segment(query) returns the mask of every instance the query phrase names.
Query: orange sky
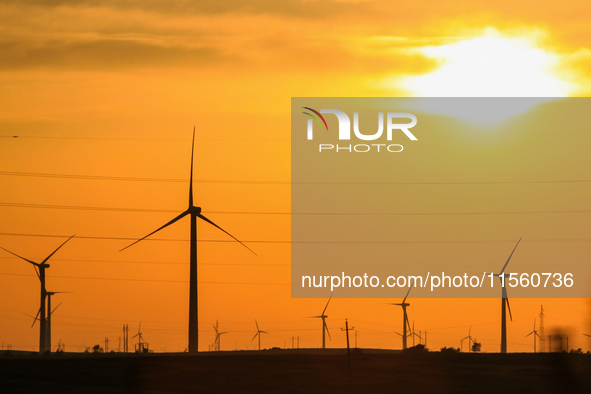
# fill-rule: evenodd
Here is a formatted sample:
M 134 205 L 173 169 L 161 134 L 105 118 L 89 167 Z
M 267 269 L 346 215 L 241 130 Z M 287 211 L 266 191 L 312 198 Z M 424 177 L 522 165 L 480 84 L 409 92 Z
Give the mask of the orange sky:
M 32 259 L 42 259 L 66 238 L 46 237 L 78 235 L 51 259 L 47 290 L 73 292 L 55 296 L 53 303 L 64 302 L 53 316 L 53 346 L 60 338 L 72 352 L 108 339 L 116 347 L 123 323 L 129 323 L 132 334 L 141 320 L 143 336 L 155 351 L 178 351 L 186 348 L 188 296 L 188 218 L 149 240 L 121 253 L 117 250 L 166 222 L 186 208 L 191 130 L 197 128 L 195 171 L 196 202 L 207 216 L 255 249 L 258 258 L 207 225 L 199 224 L 200 350 L 207 350 L 215 335 L 211 326 L 217 319 L 225 332 L 222 349 L 253 348 L 254 318 L 269 335 L 263 337 L 263 347 L 290 345 L 292 336 L 299 336 L 301 347 L 320 347 L 321 322 L 307 317 L 320 314 L 325 300 L 290 299 L 290 98 L 297 96 L 406 96 L 414 93 L 404 88 L 405 77 L 419 76 L 441 69 L 445 60 L 429 57 L 422 50 L 482 36 L 487 26 L 507 37 L 525 37 L 557 59 L 551 71 L 570 85 L 569 95 L 589 95 L 589 5 L 575 0 L 552 3 L 501 1 L 479 2 L 461 1 L 444 2 L 294 1 L 253 2 L 181 1 L 154 2 L 110 1 L 2 2 L 0 10 L 0 246 Z M 457 346 L 472 325 L 472 335 L 483 343 L 483 351 L 499 350 L 500 300 L 412 300 L 408 318 L 415 321 L 416 330 L 429 331 L 428 347 Z M 38 348 L 38 330 L 29 328 L 38 307 L 39 286 L 32 267 L 4 252 L 0 253 L 0 341 L 21 350 Z M 327 311 L 334 348 L 346 344 L 340 329 L 347 317 L 359 334 L 359 347 L 400 348 L 400 311 L 383 304 L 392 300 L 334 300 Z M 580 333 L 589 331 L 590 306 L 586 300 L 514 300 L 510 303 L 515 320 L 508 327 L 510 351 L 532 351 L 532 342 L 526 337 L 542 303 L 546 310 L 546 332 L 560 327 L 571 332 L 571 347 L 591 348 Z M 586 183 L 568 191 L 582 198 L 590 194 Z M 589 143 L 589 134 L 567 140 L 579 147 Z M 510 246 L 499 244 L 496 252 L 503 261 Z M 124 208 L 120 210 L 68 209 L 74 207 Z M 584 168 L 577 169 L 577 178 L 586 180 Z M 544 179 L 544 174 L 532 172 L 529 176 Z M 587 220 L 584 213 L 575 220 Z

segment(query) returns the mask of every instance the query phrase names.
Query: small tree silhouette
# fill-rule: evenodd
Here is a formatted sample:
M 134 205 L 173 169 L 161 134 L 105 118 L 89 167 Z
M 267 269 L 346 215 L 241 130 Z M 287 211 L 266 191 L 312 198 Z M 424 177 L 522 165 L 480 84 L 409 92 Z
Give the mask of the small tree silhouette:
M 96 344 L 98 345 L 93 346 L 92 351 L 94 353 L 103 353 L 104 351 L 102 347 L 100 347 L 100 345 Z
M 481 351 L 481 343 L 479 342 L 474 341 L 471 348 L 472 350 L 472 352 L 476 353 Z

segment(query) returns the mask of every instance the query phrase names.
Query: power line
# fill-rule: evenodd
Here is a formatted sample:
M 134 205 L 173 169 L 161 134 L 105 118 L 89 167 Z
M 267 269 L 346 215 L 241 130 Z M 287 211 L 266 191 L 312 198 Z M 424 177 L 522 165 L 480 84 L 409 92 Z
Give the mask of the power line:
M 133 181 L 156 182 L 179 182 L 188 183 L 188 179 L 168 178 L 129 177 L 113 176 L 83 175 L 47 173 L 34 173 L 24 172 L 0 171 L 0 175 L 9 176 L 36 177 L 51 178 L 74 179 L 100 180 L 117 181 Z M 240 184 L 290 184 L 290 181 L 251 181 L 229 180 L 193 180 L 193 183 L 202 183 L 225 184 L 233 183 Z
M 295 215 L 318 216 L 436 216 L 459 215 L 503 215 L 526 214 L 572 214 L 591 213 L 591 210 L 540 210 L 538 211 L 508 211 L 486 212 L 397 212 L 363 213 L 329 212 L 273 212 L 241 211 L 208 211 L 208 213 L 217 214 L 259 215 Z M 11 203 L 7 202 L 0 202 L 0 206 L 26 208 L 62 209 L 73 210 L 108 211 L 119 212 L 145 212 L 178 213 L 180 210 L 164 209 L 136 208 L 108 207 L 82 206 L 40 204 Z
M 274 244 L 479 244 L 514 243 L 514 239 L 507 239 L 505 240 L 414 240 L 396 241 L 392 240 L 386 241 L 358 241 L 354 240 L 332 241 L 318 241 L 306 240 L 302 241 L 266 240 L 246 240 L 242 242 L 247 243 Z M 552 239 L 529 239 L 521 241 L 527 243 L 549 243 L 572 242 L 590 242 L 591 238 L 564 238 L 560 239 L 556 238 Z M 36 234 L 16 233 L 0 232 L 0 236 L 46 237 L 55 238 L 68 238 L 68 235 Z M 136 241 L 138 238 L 124 237 L 88 236 L 76 235 L 76 239 L 105 240 L 115 240 Z M 147 241 L 163 241 L 188 242 L 188 239 L 172 239 L 148 238 Z M 197 242 L 216 243 L 234 243 L 234 240 L 207 240 L 201 239 Z
M 283 184 L 288 185 L 292 184 L 323 185 L 340 185 L 344 184 L 353 185 L 476 185 L 499 184 L 530 184 L 575 183 L 591 183 L 591 179 L 581 179 L 579 180 L 549 180 L 527 181 L 477 181 L 455 182 L 302 182 L 280 181 L 222 180 L 194 180 L 193 183 L 225 183 L 248 184 Z M 107 180 L 114 181 L 137 181 L 160 182 L 187 182 L 187 179 L 169 178 L 128 177 L 114 176 L 87 175 L 67 174 L 6 171 L 0 171 L 0 175 L 9 176 L 38 177 L 60 178 L 73 179 Z
M 151 279 L 116 278 L 92 277 L 66 276 L 53 276 L 52 274 L 51 278 L 70 279 L 102 280 L 122 281 L 137 282 L 153 282 L 176 283 L 190 283 L 186 280 L 173 280 Z M 202 281 L 197 282 L 203 284 L 211 284 L 234 285 L 264 285 L 291 286 L 291 283 L 276 283 L 254 282 L 224 282 Z M 5 276 L 36 276 L 31 274 L 4 273 L 0 273 L 0 275 Z
M 105 264 L 105 263 L 128 264 L 140 264 L 145 265 L 145 264 L 168 265 L 188 265 L 189 263 L 185 262 L 181 262 L 141 261 L 119 260 L 103 260 L 81 259 L 68 259 L 52 258 L 52 261 L 56 261 L 73 262 L 78 263 L 83 262 Z M 200 266 L 204 265 L 207 266 L 242 266 L 246 267 L 261 266 L 266 267 L 277 266 L 288 267 L 292 265 L 288 264 L 271 264 L 249 263 L 199 263 Z M 19 258 L 10 256 L 0 256 L 0 259 L 20 260 Z

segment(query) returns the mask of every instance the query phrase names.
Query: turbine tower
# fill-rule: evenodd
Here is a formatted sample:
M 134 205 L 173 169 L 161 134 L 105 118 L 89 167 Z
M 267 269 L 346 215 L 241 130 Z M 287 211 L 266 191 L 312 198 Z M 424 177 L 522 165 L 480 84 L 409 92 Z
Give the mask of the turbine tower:
M 411 286 L 408 291 L 402 302 L 403 303 L 391 303 L 391 305 L 394 305 L 401 306 L 403 311 L 403 333 L 401 334 L 402 338 L 402 340 L 403 350 L 408 348 L 407 347 L 407 336 L 408 338 L 407 328 L 408 326 L 408 331 L 411 331 L 410 326 L 410 325 L 407 314 L 407 310 L 406 308 L 411 305 L 410 304 L 405 302 L 413 286 Z
M 258 323 L 255 318 L 255 322 L 257 329 L 257 331 L 255 335 L 252 339 L 251 341 L 253 341 L 258 335 L 258 349 L 260 352 L 261 348 L 261 334 L 263 333 L 268 334 L 268 332 L 260 330 L 258 324 Z
M 27 259 L 8 250 L 0 247 L 0 248 L 13 255 L 23 260 L 28 262 L 34 266 L 37 275 L 40 281 L 41 286 L 40 305 L 37 315 L 39 318 L 40 324 L 39 347 L 39 352 L 43 353 L 49 350 L 47 342 L 47 305 L 46 307 L 47 292 L 45 287 L 46 279 L 45 275 L 46 269 L 50 267 L 50 266 L 47 262 L 55 253 L 71 239 L 75 236 L 73 234 L 40 263 Z
M 321 318 L 322 320 L 322 348 L 325 349 L 325 334 L 328 334 L 329 338 L 330 341 L 331 339 L 330 334 L 325 320 L 328 316 L 325 313 L 329 303 L 332 297 L 332 293 L 321 315 L 317 316 L 314 316 L 314 318 Z
M 539 315 L 540 319 L 539 336 L 539 351 L 541 352 L 545 352 L 545 336 L 544 323 L 544 319 L 545 315 L 543 305 L 541 305 L 541 311 Z
M 541 338 L 541 337 L 536 330 L 535 325 L 536 327 L 536 322 L 534 318 L 534 322 L 533 331 L 526 335 L 525 337 L 527 337 L 533 334 L 534 349 L 534 353 L 536 353 L 536 336 L 537 338 Z
M 507 278 L 509 278 L 509 275 L 504 273 L 505 270 L 522 238 L 520 238 L 510 255 L 507 261 L 499 274 L 496 274 L 501 282 L 502 288 L 502 294 L 501 331 L 501 353 L 507 353 L 507 342 L 506 319 L 506 310 L 508 309 L 510 318 L 512 322 L 512 316 L 506 290 Z
M 227 332 L 219 332 L 218 327 L 218 322 L 216 319 L 216 325 L 214 326 L 212 325 L 216 333 L 216 336 L 214 342 L 214 349 L 217 344 L 217 351 L 220 351 L 221 349 L 221 335 L 229 333 Z
M 212 225 L 228 235 L 256 255 L 257 254 L 235 237 L 225 230 L 201 214 L 201 207 L 198 207 L 193 204 L 193 166 L 195 129 L 194 127 L 192 144 L 190 176 L 188 208 L 183 212 L 159 228 L 122 249 L 122 251 L 176 222 L 189 214 L 191 220 L 190 227 L 191 225 L 190 255 L 190 270 L 189 311 L 189 330 L 188 349 L 190 353 L 198 353 L 198 293 L 197 270 L 197 220 L 198 218 Z

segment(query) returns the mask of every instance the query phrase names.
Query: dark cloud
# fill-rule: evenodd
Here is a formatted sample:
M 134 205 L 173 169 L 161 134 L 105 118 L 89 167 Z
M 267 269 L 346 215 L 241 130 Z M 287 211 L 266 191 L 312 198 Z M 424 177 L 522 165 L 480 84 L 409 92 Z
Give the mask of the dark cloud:
M 166 46 L 155 45 L 143 42 L 107 39 L 84 42 L 59 42 L 52 41 L 41 44 L 24 41 L 0 41 L 0 69 L 44 68 L 49 67 L 80 69 L 102 69 L 149 66 L 174 66 L 183 65 L 195 67 L 223 62 L 228 58 L 216 49 L 208 47 L 195 48 Z
M 230 13 L 245 14 L 275 14 L 284 16 L 314 18 L 325 17 L 346 12 L 359 12 L 370 8 L 369 3 L 347 3 L 331 0 L 325 1 L 283 0 L 157 0 L 0 0 L 0 4 L 29 5 L 44 7 L 68 6 L 73 7 L 105 7 L 117 9 L 129 9 L 172 14 L 226 14 Z

